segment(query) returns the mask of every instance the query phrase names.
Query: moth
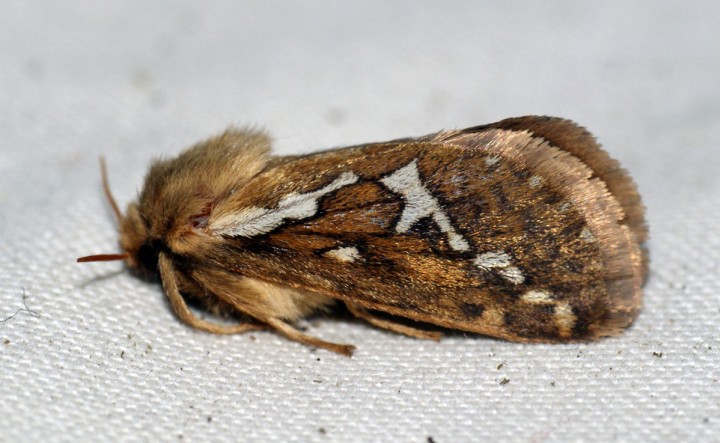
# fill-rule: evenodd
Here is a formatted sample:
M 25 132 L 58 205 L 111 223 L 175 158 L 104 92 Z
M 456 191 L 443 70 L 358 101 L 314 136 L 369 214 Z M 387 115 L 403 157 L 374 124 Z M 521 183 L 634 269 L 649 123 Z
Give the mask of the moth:
M 88 256 L 77 261 L 124 260 L 130 269 L 144 275 L 159 276 L 171 306 L 179 318 L 197 329 L 222 334 L 271 328 L 300 343 L 351 356 L 354 346 L 325 341 L 297 330 L 293 322 L 341 302 L 355 316 L 380 328 L 418 338 L 439 339 L 441 332 L 426 325 L 471 332 L 519 342 L 562 342 L 591 340 L 620 333 L 638 314 L 648 267 L 644 210 L 633 179 L 598 144 L 589 132 L 568 120 L 553 117 L 526 116 L 461 130 L 442 131 L 427 136 L 354 146 L 295 156 L 272 156 L 269 137 L 260 131 L 232 129 L 192 147 L 174 159 L 153 162 L 138 199 L 122 214 L 111 194 L 104 165 L 102 170 L 104 191 L 119 221 L 119 242 L 123 253 Z M 200 302 L 213 311 L 241 314 L 247 321 L 223 326 L 196 316 L 187 306 L 185 296 Z

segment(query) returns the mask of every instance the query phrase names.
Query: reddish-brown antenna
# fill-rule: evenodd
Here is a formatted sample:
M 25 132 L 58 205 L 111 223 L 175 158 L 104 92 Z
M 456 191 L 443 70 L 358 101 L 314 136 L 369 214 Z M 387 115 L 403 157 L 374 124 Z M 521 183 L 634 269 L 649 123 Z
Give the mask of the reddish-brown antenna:
M 104 157 L 100 156 L 100 160 L 101 174 L 103 187 L 106 197 L 114 212 L 118 223 L 122 220 L 122 215 L 120 210 L 112 194 L 110 189 L 106 166 L 105 162 Z
M 129 256 L 126 252 L 121 254 L 100 254 L 87 256 L 78 258 L 77 261 L 78 263 L 87 262 L 107 261 L 124 260 Z
M 118 223 L 120 223 L 122 216 L 121 212 L 111 192 L 104 157 L 100 156 L 100 162 L 102 182 L 105 195 L 116 217 Z M 85 262 L 112 261 L 127 259 L 128 254 L 126 253 L 118 253 L 114 254 L 97 254 L 78 258 L 76 261 L 80 263 Z

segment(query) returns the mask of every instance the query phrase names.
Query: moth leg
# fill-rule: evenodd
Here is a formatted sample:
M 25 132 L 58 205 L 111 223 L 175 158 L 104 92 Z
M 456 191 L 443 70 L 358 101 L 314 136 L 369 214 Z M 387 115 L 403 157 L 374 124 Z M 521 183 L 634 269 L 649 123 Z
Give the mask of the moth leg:
M 427 331 L 415 328 L 385 319 L 380 318 L 373 315 L 364 308 L 358 305 L 346 301 L 346 305 L 349 311 L 355 316 L 377 327 L 412 337 L 423 339 L 439 340 L 442 336 L 442 332 L 431 331 Z
M 255 279 L 241 276 L 221 269 L 207 268 L 198 271 L 192 276 L 199 284 L 206 288 L 239 311 L 273 328 L 290 339 L 310 346 L 327 349 L 350 357 L 355 346 L 327 342 L 300 332 L 287 323 L 303 317 L 314 310 L 322 309 L 333 300 L 320 294 L 316 294 L 281 286 Z
M 190 311 L 178 288 L 171 261 L 163 254 L 160 254 L 159 261 L 159 267 L 162 281 L 165 293 L 175 314 L 185 323 L 197 329 L 216 334 L 232 334 L 241 333 L 254 330 L 266 329 L 264 325 L 259 324 L 245 323 L 234 325 L 221 325 L 198 318 Z
M 352 345 L 340 344 L 329 342 L 304 334 L 285 322 L 277 318 L 270 318 L 265 320 L 268 324 L 285 335 L 287 337 L 292 340 L 311 346 L 325 349 L 347 356 L 352 356 L 355 346 Z

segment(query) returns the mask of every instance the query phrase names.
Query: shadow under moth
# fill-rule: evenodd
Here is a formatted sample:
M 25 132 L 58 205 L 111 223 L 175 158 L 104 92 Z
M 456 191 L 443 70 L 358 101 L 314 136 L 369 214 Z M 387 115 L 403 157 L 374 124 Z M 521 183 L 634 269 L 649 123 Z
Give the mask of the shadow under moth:
M 137 202 L 131 203 L 123 216 L 111 195 L 103 166 L 103 187 L 119 222 L 121 253 L 82 257 L 78 261 L 124 260 L 131 269 L 147 276 L 159 276 L 174 313 L 190 326 L 214 333 L 236 333 L 271 328 L 298 342 L 351 356 L 353 345 L 330 343 L 297 330 L 292 322 L 341 301 L 352 314 L 376 326 L 413 337 L 439 339 L 440 331 L 422 329 L 422 323 L 522 342 L 562 342 L 591 340 L 620 333 L 638 314 L 647 273 L 646 228 L 643 205 L 632 179 L 596 142 L 591 134 L 567 119 L 527 116 L 461 130 L 451 130 L 420 137 L 343 148 L 296 156 L 272 156 L 269 137 L 258 131 L 232 129 L 194 146 L 176 158 L 153 162 Z M 220 325 L 195 316 L 186 306 L 184 295 L 201 302 L 211 311 L 240 313 L 248 320 L 234 325 Z

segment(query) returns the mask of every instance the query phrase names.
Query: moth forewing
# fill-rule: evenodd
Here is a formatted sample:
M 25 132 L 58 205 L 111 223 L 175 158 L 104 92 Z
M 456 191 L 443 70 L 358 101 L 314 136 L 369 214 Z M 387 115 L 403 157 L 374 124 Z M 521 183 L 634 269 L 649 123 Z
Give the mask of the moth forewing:
M 296 157 L 268 157 L 266 139 L 256 134 L 232 131 L 198 145 L 175 160 L 157 163 L 151 171 L 136 210 L 126 214 L 121 234 L 129 265 L 154 267 L 159 254 L 162 280 L 174 309 L 184 321 L 208 331 L 213 328 L 190 317 L 180 294 L 200 299 L 210 306 L 243 313 L 297 341 L 347 354 L 352 348 L 319 340 L 293 329 L 292 322 L 339 300 L 356 316 L 382 328 L 420 338 L 439 338 L 437 333 L 399 323 L 379 312 L 444 327 L 485 334 L 517 341 L 556 341 L 585 340 L 615 334 L 631 323 L 639 310 L 646 258 L 640 243 L 647 237 L 642 208 L 631 178 L 599 147 L 589 133 L 565 119 L 526 117 L 460 131 L 445 131 L 425 137 L 344 148 Z M 140 252 L 153 258 L 139 258 Z

